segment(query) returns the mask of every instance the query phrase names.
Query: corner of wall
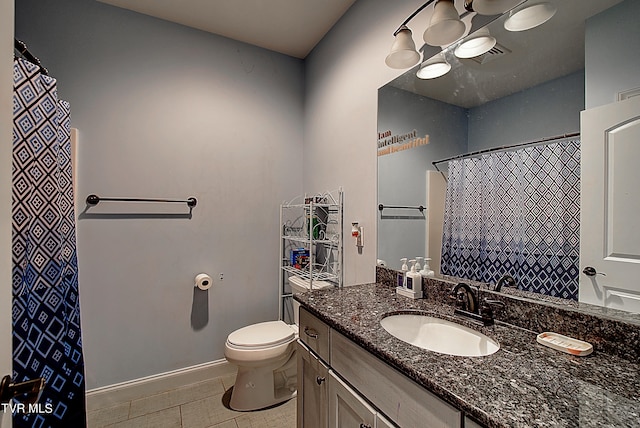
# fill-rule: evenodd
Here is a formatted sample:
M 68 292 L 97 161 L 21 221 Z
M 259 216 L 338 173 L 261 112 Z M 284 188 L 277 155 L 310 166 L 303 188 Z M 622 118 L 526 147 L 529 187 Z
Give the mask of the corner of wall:
M 14 35 L 14 0 L 2 0 L 0 4 L 0 57 L 2 61 L 0 65 L 0 132 L 2 136 L 0 147 L 0 202 L 0 246 L 0 271 L 2 276 L 0 280 L 0 376 L 11 373 L 12 361 L 12 327 L 11 322 L 12 318 L 11 269 L 11 191 L 12 175 L 11 171 L 12 155 L 12 146 L 11 142 L 12 123 L 11 100 L 13 89 L 13 64 L 11 52 L 13 52 L 13 43 L 11 39 Z M 0 426 L 7 428 L 11 426 L 11 412 L 1 412 L 0 417 Z

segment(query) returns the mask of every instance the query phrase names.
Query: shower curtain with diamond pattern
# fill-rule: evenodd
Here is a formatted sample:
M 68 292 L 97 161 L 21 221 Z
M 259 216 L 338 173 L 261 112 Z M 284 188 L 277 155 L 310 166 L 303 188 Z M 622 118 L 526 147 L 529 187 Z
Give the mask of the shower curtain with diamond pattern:
M 531 146 L 511 151 L 495 152 L 477 157 L 450 161 L 446 198 L 441 269 L 443 274 L 495 284 L 503 274 L 514 276 L 520 289 L 565 298 L 578 300 L 580 177 L 580 144 L 578 139 L 556 140 L 548 145 Z
M 38 408 L 13 413 L 14 427 L 85 427 L 85 388 L 83 354 L 81 340 L 74 211 L 70 149 L 70 115 L 68 103 L 57 98 L 56 79 L 40 74 L 38 67 L 19 58 L 14 63 L 13 111 L 14 115 L 13 140 L 12 227 L 13 287 L 13 381 L 18 382 L 41 377 L 45 378 L 46 385 L 40 398 Z

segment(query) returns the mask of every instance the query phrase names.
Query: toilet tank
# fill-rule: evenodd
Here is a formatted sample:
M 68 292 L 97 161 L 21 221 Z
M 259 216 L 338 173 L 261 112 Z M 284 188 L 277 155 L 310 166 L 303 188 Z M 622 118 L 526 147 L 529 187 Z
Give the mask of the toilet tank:
M 294 275 L 289 277 L 289 284 L 291 288 L 293 294 L 297 294 L 306 292 L 310 291 L 310 281 L 306 279 Z M 324 289 L 326 288 L 333 287 L 332 283 L 324 281 L 313 281 L 312 286 L 314 290 Z M 299 325 L 299 310 L 300 304 L 293 298 L 293 306 L 295 326 Z

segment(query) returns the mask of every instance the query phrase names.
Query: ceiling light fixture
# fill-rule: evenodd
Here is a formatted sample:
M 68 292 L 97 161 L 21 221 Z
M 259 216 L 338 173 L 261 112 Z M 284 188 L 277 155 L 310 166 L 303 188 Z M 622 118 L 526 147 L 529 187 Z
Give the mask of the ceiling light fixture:
M 509 16 L 505 21 L 504 28 L 510 31 L 523 31 L 534 28 L 546 22 L 554 16 L 557 10 L 555 6 L 547 2 L 544 2 L 512 10 L 509 14 Z
M 455 6 L 453 0 L 438 0 L 435 4 L 433 13 L 430 20 L 428 28 L 424 32 L 423 38 L 426 43 L 432 46 L 446 46 L 456 41 L 462 37 L 466 30 L 466 25 L 462 22 Z
M 420 59 L 420 55 L 416 50 L 415 44 L 413 40 L 411 30 L 404 25 L 402 25 L 395 34 L 395 39 L 390 54 L 386 57 L 385 62 L 390 68 L 399 69 L 403 69 L 411 67 L 418 63 Z
M 495 38 L 491 36 L 489 31 L 486 27 L 481 29 L 480 29 L 471 35 L 465 38 L 455 49 L 454 54 L 459 58 L 473 58 L 481 55 L 491 50 L 495 46 L 497 42 Z
M 446 60 L 443 53 L 441 53 L 424 62 L 421 66 L 419 70 L 417 71 L 416 76 L 421 79 L 432 79 L 443 76 L 449 72 L 451 68 L 451 66 Z
M 385 62 L 389 67 L 393 68 L 402 69 L 412 67 L 420 61 L 420 55 L 416 49 L 411 30 L 406 25 L 419 13 L 432 3 L 436 3 L 433 15 L 438 15 L 437 19 L 432 16 L 431 24 L 440 27 L 443 32 L 448 34 L 445 36 L 441 36 L 432 31 L 426 30 L 423 37 L 427 44 L 436 44 L 433 46 L 441 46 L 452 43 L 459 39 L 463 35 L 466 30 L 466 25 L 461 21 L 457 11 L 452 0 L 428 0 L 412 13 L 398 28 L 393 34 L 395 38 L 390 54 L 386 57 Z M 435 12 L 437 7 L 438 13 Z
M 390 68 L 399 69 L 409 68 L 417 64 L 420 60 L 420 54 L 416 49 L 411 30 L 406 26 L 414 17 L 428 6 L 435 3 L 428 27 L 423 34 L 423 39 L 427 45 L 445 47 L 450 45 L 457 41 L 467 33 L 467 25 L 462 20 L 455 6 L 454 0 L 427 0 L 408 17 L 397 29 L 393 34 L 395 38 L 390 52 L 384 61 Z M 465 12 L 461 15 L 464 17 L 472 13 L 483 15 L 497 15 L 505 13 L 526 0 L 464 0 Z M 471 44 L 480 44 L 480 40 L 476 40 Z M 461 52 L 467 49 L 467 44 L 463 43 L 464 47 Z

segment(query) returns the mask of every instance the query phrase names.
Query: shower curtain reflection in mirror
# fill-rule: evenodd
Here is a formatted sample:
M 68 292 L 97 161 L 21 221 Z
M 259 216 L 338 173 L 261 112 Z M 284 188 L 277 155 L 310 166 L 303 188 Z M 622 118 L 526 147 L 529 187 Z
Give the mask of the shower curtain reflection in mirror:
M 578 299 L 580 176 L 580 142 L 576 139 L 566 139 L 547 144 L 488 154 L 479 157 L 453 160 L 449 162 L 443 238 L 441 272 L 447 275 L 495 284 L 502 275 L 509 274 L 515 278 L 520 289 L 574 300 Z

